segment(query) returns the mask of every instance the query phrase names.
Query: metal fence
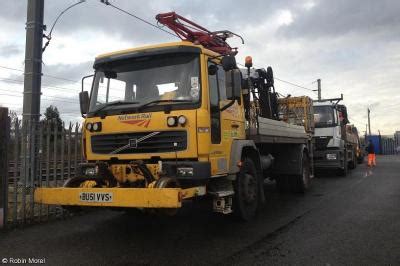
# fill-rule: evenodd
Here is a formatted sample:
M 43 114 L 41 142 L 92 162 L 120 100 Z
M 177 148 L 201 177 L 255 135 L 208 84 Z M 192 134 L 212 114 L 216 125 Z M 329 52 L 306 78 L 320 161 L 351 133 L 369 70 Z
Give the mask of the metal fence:
M 17 119 L 10 122 L 10 135 L 8 145 L 8 173 L 6 190 L 7 196 L 7 205 L 5 209 L 5 215 L 6 226 L 14 226 L 29 223 L 37 222 L 64 215 L 63 210 L 59 207 L 38 204 L 34 203 L 34 187 L 55 187 L 62 186 L 66 179 L 73 177 L 77 168 L 79 163 L 84 159 L 81 152 L 81 133 L 79 124 L 70 124 L 66 127 L 64 123 L 58 123 L 55 121 L 22 124 L 22 122 Z M 36 141 L 36 145 L 32 144 Z
M 400 154 L 400 139 L 396 138 L 386 138 L 382 137 L 381 142 L 381 154 L 385 155 L 389 155 Z

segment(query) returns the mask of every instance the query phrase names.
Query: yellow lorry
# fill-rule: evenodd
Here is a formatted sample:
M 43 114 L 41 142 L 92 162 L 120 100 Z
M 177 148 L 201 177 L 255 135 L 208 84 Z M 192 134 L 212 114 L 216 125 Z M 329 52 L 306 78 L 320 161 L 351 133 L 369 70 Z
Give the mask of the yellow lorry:
M 217 213 L 233 214 L 245 221 L 253 218 L 265 200 L 263 185 L 265 178 L 275 179 L 280 189 L 303 193 L 310 184 L 312 169 L 312 135 L 305 131 L 303 126 L 293 125 L 278 119 L 277 94 L 274 90 L 272 69 L 252 69 L 251 58 L 247 59 L 245 68 L 238 69 L 234 54 L 222 54 L 190 41 L 182 41 L 119 51 L 98 56 L 94 63 L 95 72 L 90 93 L 84 90 L 79 94 L 81 111 L 85 119 L 83 125 L 83 152 L 87 162 L 81 165 L 79 174 L 65 183 L 61 188 L 36 188 L 34 198 L 37 203 L 68 206 L 117 207 L 175 211 L 181 207 L 185 201 L 195 198 L 210 200 L 210 209 Z M 250 102 L 257 102 L 257 111 L 250 112 Z

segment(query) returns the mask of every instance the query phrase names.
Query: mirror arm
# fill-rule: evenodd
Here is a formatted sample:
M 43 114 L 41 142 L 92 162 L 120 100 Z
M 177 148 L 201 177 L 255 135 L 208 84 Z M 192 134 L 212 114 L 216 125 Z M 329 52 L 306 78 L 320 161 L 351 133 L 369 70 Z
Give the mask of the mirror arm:
M 222 112 L 233 105 L 235 103 L 236 99 L 232 99 L 231 101 L 220 109 L 220 112 Z
M 95 74 L 90 74 L 92 75 L 89 75 L 82 77 L 81 82 L 81 92 L 83 92 L 84 84 L 84 80 L 87 78 L 95 76 L 93 75 Z

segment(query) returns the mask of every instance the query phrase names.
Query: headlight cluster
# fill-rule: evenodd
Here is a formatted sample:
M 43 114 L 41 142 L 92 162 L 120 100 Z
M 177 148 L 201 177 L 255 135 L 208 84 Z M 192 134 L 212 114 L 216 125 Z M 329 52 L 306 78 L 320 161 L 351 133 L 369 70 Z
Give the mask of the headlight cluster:
M 184 126 L 187 122 L 187 118 L 183 115 L 182 115 L 178 117 L 176 116 L 169 116 L 167 119 L 167 125 L 170 127 L 174 127 L 178 125 Z
M 100 132 L 102 128 L 102 123 L 100 122 L 96 122 L 94 123 L 87 123 L 86 125 L 86 129 L 91 132 Z

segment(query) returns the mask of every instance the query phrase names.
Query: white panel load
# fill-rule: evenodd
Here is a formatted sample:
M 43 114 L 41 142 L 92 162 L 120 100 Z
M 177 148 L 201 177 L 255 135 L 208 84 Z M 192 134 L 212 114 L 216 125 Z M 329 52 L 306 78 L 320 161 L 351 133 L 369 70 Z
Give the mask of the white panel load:
M 297 138 L 308 138 L 308 136 L 306 132 L 305 131 L 304 126 L 300 126 L 287 123 L 286 122 L 269 119 L 268 118 L 258 117 L 259 129 L 259 134 L 261 135 L 272 136 L 282 137 Z

